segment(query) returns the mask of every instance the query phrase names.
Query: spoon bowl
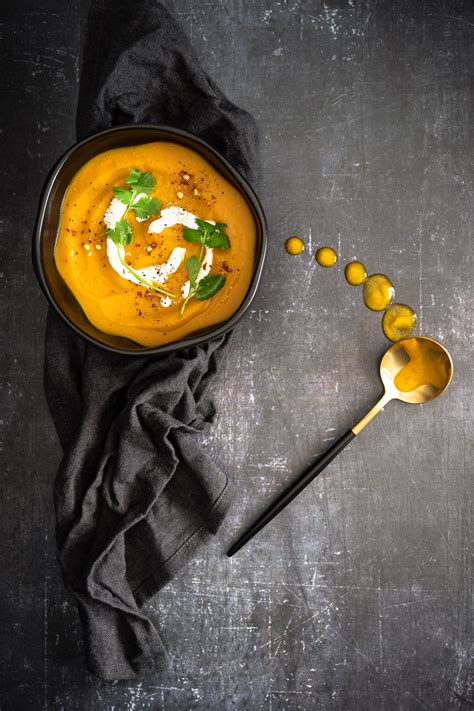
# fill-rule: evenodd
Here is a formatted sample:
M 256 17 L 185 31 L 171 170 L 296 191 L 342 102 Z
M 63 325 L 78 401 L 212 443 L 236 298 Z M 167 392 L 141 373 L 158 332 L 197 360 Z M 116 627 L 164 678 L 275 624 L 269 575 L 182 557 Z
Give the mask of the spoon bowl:
M 422 404 L 432 400 L 445 391 L 451 381 L 453 372 L 453 363 L 448 351 L 436 341 L 430 338 L 421 336 L 403 339 L 393 344 L 385 353 L 380 364 L 380 375 L 385 388 L 385 394 L 360 421 L 352 427 L 352 432 L 356 435 L 394 398 L 410 404 Z
M 419 404 L 428 402 L 439 396 L 450 384 L 453 373 L 453 363 L 449 353 L 439 342 L 427 337 L 421 336 L 408 338 L 393 344 L 385 353 L 380 363 L 380 373 L 386 392 L 391 395 L 391 399 L 397 399 L 410 404 Z M 414 371 L 409 379 L 402 380 L 403 371 L 411 366 L 409 362 L 413 363 Z M 416 357 L 418 362 L 414 363 Z M 399 388 L 401 383 L 403 388 Z

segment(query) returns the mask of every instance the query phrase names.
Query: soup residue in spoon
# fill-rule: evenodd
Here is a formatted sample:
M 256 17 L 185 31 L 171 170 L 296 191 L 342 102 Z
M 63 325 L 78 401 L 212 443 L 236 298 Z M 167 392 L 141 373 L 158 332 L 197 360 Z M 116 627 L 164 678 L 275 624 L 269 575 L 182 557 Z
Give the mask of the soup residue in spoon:
M 444 388 L 449 378 L 449 372 L 451 367 L 449 359 L 445 352 L 428 340 L 414 338 L 410 338 L 403 342 L 403 347 L 410 357 L 409 361 L 397 374 L 394 379 L 394 385 L 400 392 L 410 392 L 423 385 L 431 385 L 440 390 Z

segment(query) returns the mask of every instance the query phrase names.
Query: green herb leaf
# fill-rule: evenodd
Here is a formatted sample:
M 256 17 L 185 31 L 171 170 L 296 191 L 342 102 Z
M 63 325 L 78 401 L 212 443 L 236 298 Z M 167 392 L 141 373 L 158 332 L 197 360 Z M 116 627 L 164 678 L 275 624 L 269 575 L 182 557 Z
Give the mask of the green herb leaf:
M 187 260 L 186 267 L 189 275 L 190 285 L 190 290 L 181 307 L 180 312 L 180 316 L 182 316 L 190 299 L 194 297 L 200 300 L 205 300 L 211 298 L 224 286 L 226 279 L 223 275 L 210 274 L 204 277 L 198 282 L 197 278 L 201 269 L 204 252 L 204 248 L 211 248 L 228 249 L 231 247 L 229 238 L 224 231 L 227 226 L 225 223 L 219 223 L 213 224 L 197 217 L 195 221 L 197 225 L 198 229 L 184 228 L 183 233 L 184 239 L 189 242 L 201 244 L 201 248 L 199 258 L 194 256 Z
M 196 286 L 196 281 L 201 267 L 201 263 L 195 255 L 194 255 L 185 261 L 185 266 L 188 273 L 190 284 L 190 294 Z
M 112 188 L 117 199 L 128 207 L 124 215 L 124 219 L 131 208 L 138 219 L 146 220 L 161 209 L 162 203 L 156 198 L 148 197 L 142 193 L 150 193 L 156 185 L 156 181 L 150 172 L 142 173 L 138 169 L 133 169 L 127 177 L 127 184 L 131 186 L 131 189 L 124 188 L 116 186 Z
M 107 232 L 108 237 L 112 239 L 115 244 L 120 246 L 124 246 L 128 245 L 132 242 L 133 238 L 132 228 L 131 227 L 127 220 L 122 219 L 118 221 L 113 229 L 108 229 Z
M 112 188 L 116 198 L 121 202 L 126 205 L 131 205 L 133 198 L 133 192 L 125 188 L 122 188 L 115 186 Z
M 151 192 L 156 185 L 156 180 L 150 172 L 146 172 L 142 173 L 136 169 L 132 169 L 126 181 L 134 190 L 136 194 L 142 192 L 147 194 Z
M 200 230 L 189 228 L 184 228 L 183 233 L 183 238 L 189 242 L 200 243 L 202 244 L 203 238 L 203 232 Z
M 224 275 L 209 274 L 199 281 L 198 286 L 194 294 L 195 297 L 200 300 L 206 300 L 214 296 L 224 286 L 226 279 Z
M 213 230 L 216 229 L 216 225 L 196 217 L 195 221 L 198 226 L 205 232 L 208 232 Z
M 147 219 L 160 210 L 162 204 L 158 199 L 143 196 L 137 199 L 141 193 L 149 193 L 156 186 L 156 181 L 150 173 L 143 173 L 133 168 L 127 179 L 127 184 L 131 186 L 131 190 L 114 186 L 113 191 L 117 199 L 127 206 L 122 218 L 116 222 L 115 227 L 107 229 L 107 236 L 115 243 L 119 260 L 123 267 L 134 276 L 137 281 L 148 288 L 170 298 L 176 298 L 174 294 L 159 284 L 153 282 L 143 278 L 125 259 L 121 249 L 133 242 L 133 233 L 132 228 L 126 218 L 131 209 L 139 219 Z
M 222 231 L 226 226 L 224 223 L 220 223 L 213 225 L 201 219 L 197 218 L 196 221 L 200 229 L 184 228 L 183 235 L 184 239 L 190 242 L 199 243 L 210 248 L 217 248 L 226 249 L 230 248 L 230 241 L 227 235 Z
M 217 248 L 226 249 L 230 248 L 230 241 L 228 237 L 225 233 L 215 230 L 214 232 L 210 233 L 205 236 L 205 246 L 212 248 Z
M 161 201 L 156 198 L 145 197 L 141 197 L 138 201 L 134 202 L 131 206 L 131 208 L 134 212 L 137 218 L 147 220 L 151 216 L 157 213 L 161 209 L 162 205 Z

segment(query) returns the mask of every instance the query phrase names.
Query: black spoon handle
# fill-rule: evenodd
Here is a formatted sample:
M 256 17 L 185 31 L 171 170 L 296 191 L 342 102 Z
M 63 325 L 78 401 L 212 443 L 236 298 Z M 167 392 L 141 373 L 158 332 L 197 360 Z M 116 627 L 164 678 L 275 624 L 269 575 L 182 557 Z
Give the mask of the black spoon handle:
M 318 459 L 314 465 L 284 491 L 278 498 L 260 517 L 238 540 L 227 552 L 227 556 L 231 557 L 239 550 L 263 528 L 305 488 L 319 473 L 323 471 L 338 454 L 351 442 L 355 435 L 352 430 L 349 430 L 338 440 L 322 455 Z

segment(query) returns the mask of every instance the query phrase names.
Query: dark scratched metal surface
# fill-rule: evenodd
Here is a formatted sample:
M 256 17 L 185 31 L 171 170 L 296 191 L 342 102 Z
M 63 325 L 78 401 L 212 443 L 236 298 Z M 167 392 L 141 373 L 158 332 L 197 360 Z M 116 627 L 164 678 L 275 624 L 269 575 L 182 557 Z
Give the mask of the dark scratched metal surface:
M 220 537 L 150 605 L 173 659 L 170 672 L 135 684 L 104 684 L 85 672 L 76 610 L 64 593 L 55 558 L 52 483 L 60 452 L 42 393 L 42 350 L 46 308 L 30 266 L 30 238 L 40 186 L 53 161 L 74 141 L 74 120 L 86 4 L 81 2 L 8 0 L 2 4 L 2 237 L 0 244 L 2 387 L 1 426 L 1 631 L 2 709 L 131 710 L 152 709 L 231 709 L 438 710 L 472 708 L 469 671 L 471 626 L 470 509 L 469 376 L 472 305 L 470 294 L 472 170 L 469 100 L 474 18 L 472 2 L 416 0 L 329 2 L 249 0 L 167 2 L 192 38 L 201 61 L 230 97 L 255 115 L 260 126 L 263 175 L 261 195 L 270 221 L 270 247 L 265 275 L 252 311 L 236 331 L 230 355 L 215 387 L 220 416 L 205 441 L 235 482 L 235 502 Z M 391 405 L 297 501 L 231 561 L 223 555 L 226 548 L 271 498 L 381 395 L 376 362 L 386 346 L 377 316 L 362 307 L 360 290 L 345 286 L 342 267 L 323 272 L 311 259 L 315 248 L 324 244 L 337 246 L 342 262 L 357 256 L 373 271 L 385 270 L 393 280 L 400 300 L 414 306 L 419 316 L 419 332 L 442 340 L 453 354 L 456 374 L 448 393 L 441 400 L 418 409 Z M 289 258 L 281 247 L 289 234 L 304 235 L 308 251 L 300 258 Z

